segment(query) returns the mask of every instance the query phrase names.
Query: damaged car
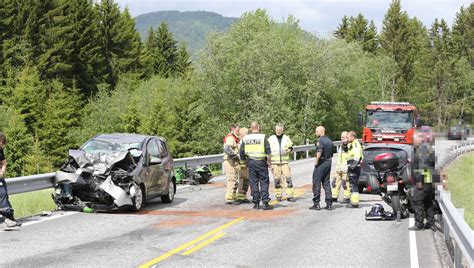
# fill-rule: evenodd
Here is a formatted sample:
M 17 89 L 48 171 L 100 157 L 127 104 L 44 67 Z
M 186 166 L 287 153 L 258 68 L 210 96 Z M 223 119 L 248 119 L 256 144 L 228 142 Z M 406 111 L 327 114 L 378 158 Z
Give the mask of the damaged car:
M 134 211 L 140 210 L 147 200 L 160 197 L 163 203 L 172 203 L 176 190 L 176 181 L 173 166 L 173 161 L 164 138 L 134 134 L 102 134 L 94 137 L 89 140 L 77 150 L 70 150 L 67 162 L 56 172 L 53 199 L 59 208 L 65 210 L 94 211 L 109 211 L 119 209 L 130 209 Z

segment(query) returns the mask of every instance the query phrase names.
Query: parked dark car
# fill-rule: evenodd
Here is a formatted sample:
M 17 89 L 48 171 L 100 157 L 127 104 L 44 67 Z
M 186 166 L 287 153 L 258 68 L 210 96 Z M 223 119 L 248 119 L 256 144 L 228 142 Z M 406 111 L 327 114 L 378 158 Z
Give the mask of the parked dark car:
M 450 127 L 448 131 L 448 139 L 451 140 L 466 140 L 468 136 L 469 138 L 470 132 L 470 131 L 469 127 L 460 123 L 459 123 L 454 126 Z
M 134 134 L 101 134 L 90 139 L 77 150 L 70 150 L 68 160 L 56 173 L 53 199 L 59 208 L 66 210 L 77 210 L 86 211 L 90 210 L 105 211 L 126 208 L 137 211 L 143 207 L 146 201 L 160 196 L 163 203 L 172 203 L 176 190 L 176 181 L 173 166 L 173 160 L 164 138 Z
M 405 167 L 408 163 L 408 168 L 404 172 L 403 176 L 411 177 L 411 172 L 410 165 L 413 161 L 413 148 L 411 145 L 401 144 L 388 144 L 382 143 L 376 144 L 368 144 L 364 145 L 363 153 L 364 157 L 363 161 L 361 163 L 361 173 L 359 179 L 359 186 L 360 192 L 368 186 L 368 180 L 372 177 L 374 180 L 377 176 L 377 171 L 374 167 L 373 161 L 376 156 L 383 153 L 394 152 L 399 158 L 399 168 Z M 371 192 L 372 188 L 367 191 Z

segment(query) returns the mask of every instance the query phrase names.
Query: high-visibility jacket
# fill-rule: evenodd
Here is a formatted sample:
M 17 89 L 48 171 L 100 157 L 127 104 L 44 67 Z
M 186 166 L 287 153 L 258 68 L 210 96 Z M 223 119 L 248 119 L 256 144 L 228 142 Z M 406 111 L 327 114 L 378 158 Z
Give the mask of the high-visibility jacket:
M 245 154 L 249 159 L 258 160 L 262 160 L 266 159 L 267 155 L 265 152 L 265 134 L 251 133 L 253 134 L 249 134 L 244 137 L 244 150 Z
M 348 145 L 348 159 L 349 161 L 352 160 L 356 162 L 356 163 L 360 163 L 360 162 L 363 158 L 363 152 L 362 147 L 360 143 L 357 139 L 355 139 L 350 143 Z
M 348 169 L 347 162 L 349 158 L 349 153 L 344 151 L 343 148 L 343 146 L 339 146 L 337 149 L 337 155 L 336 168 L 336 172 L 341 172 L 346 173 Z
M 293 147 L 293 144 L 291 140 L 287 135 L 283 135 L 283 136 L 280 143 L 277 136 L 276 135 L 272 135 L 268 140 L 271 150 L 271 163 L 274 164 L 282 164 L 289 163 L 290 157 L 291 148 Z

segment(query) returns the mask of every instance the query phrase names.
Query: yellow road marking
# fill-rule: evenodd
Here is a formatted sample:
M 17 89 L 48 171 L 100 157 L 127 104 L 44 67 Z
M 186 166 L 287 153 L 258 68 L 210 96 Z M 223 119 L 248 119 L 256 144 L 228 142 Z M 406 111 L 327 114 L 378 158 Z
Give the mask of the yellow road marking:
M 139 266 L 141 268 L 147 268 L 152 266 L 186 249 L 190 247 L 196 243 L 201 241 L 237 223 L 241 222 L 244 218 L 240 217 L 217 228 L 193 240 L 174 249 L 169 251 L 162 255 Z
M 222 232 L 223 233 L 219 233 L 205 241 L 193 247 L 187 251 L 183 253 L 181 254 L 185 256 L 186 256 L 191 254 L 200 249 L 212 243 L 220 238 L 226 234 Z

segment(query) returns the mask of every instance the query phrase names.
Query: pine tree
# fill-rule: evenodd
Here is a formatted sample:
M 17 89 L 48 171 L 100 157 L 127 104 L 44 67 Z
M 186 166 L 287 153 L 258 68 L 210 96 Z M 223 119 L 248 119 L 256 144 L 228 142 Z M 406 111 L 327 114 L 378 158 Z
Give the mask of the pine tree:
M 333 33 L 333 35 L 337 38 L 341 39 L 345 39 L 347 37 L 349 29 L 350 24 L 349 22 L 349 18 L 346 16 L 345 15 L 342 19 L 341 25 L 340 23 L 338 27 Z
M 456 13 L 456 17 L 452 27 L 452 33 L 454 45 L 454 52 L 460 57 L 464 57 L 469 60 L 472 68 L 474 69 L 474 11 L 474 3 L 471 3 L 468 8 L 461 7 L 458 13 Z
M 157 47 L 156 40 L 156 35 L 152 27 L 151 26 L 148 30 L 148 34 L 146 40 L 144 44 L 144 48 L 142 51 L 141 56 L 141 60 L 143 67 L 142 69 L 143 77 L 148 78 L 155 74 L 155 69 L 154 67 L 156 64 L 157 57 L 156 59 L 157 52 L 156 54 Z
M 8 161 L 8 167 L 7 172 L 8 177 L 14 177 L 26 175 L 25 168 L 26 158 L 29 154 L 32 142 L 32 138 L 28 131 L 26 127 L 23 119 L 19 112 L 14 109 L 9 109 L 8 114 L 4 114 L 1 116 L 8 116 L 9 119 L 5 128 L 3 131 L 7 137 L 8 141 L 8 145 L 5 150 L 7 155 Z
M 79 125 L 80 100 L 78 98 L 78 93 L 76 89 L 65 89 L 63 85 L 56 80 L 53 80 L 50 85 L 50 95 L 46 103 L 46 107 L 44 113 L 42 130 L 39 133 L 43 151 L 46 152 L 50 160 L 54 167 L 59 167 L 66 158 L 68 149 L 73 143 L 73 139 L 68 135 L 70 130 L 73 129 Z
M 186 78 L 189 74 L 189 73 L 192 69 L 191 63 L 190 56 L 186 48 L 186 45 L 183 41 L 179 46 L 177 51 L 176 62 L 175 61 L 176 73 L 177 75 Z
M 77 81 L 77 87 L 81 90 L 83 97 L 88 97 L 97 91 L 97 84 L 101 83 L 105 73 L 104 66 L 104 59 L 101 50 L 101 45 L 99 29 L 99 24 L 97 11 L 94 7 L 91 1 L 87 0 L 70 1 L 72 13 L 68 14 L 69 19 L 73 25 L 73 36 L 72 69 L 74 76 L 74 80 Z
M 45 16 L 50 18 L 45 27 L 44 34 L 41 35 L 41 45 L 44 46 L 44 52 L 39 56 L 38 63 L 38 68 L 41 74 L 42 79 L 50 81 L 54 79 L 57 79 L 70 88 L 75 84 L 73 71 L 74 39 L 74 25 L 70 20 L 68 14 L 72 14 L 72 2 L 66 1 L 59 1 L 57 6 L 46 13 Z
M 32 143 L 30 152 L 25 158 L 25 167 L 24 169 L 27 175 L 39 174 L 43 174 L 48 172 L 52 172 L 53 170 L 52 164 L 49 162 L 48 157 L 41 148 L 41 144 L 37 136 L 32 137 Z
M 138 71 L 140 67 L 140 61 L 141 45 L 140 38 L 138 33 L 135 29 L 135 21 L 131 16 L 127 8 L 125 8 L 123 13 L 121 13 L 120 18 L 117 24 L 117 28 L 116 32 L 118 33 L 114 38 L 114 43 L 116 44 L 118 60 L 117 67 L 120 73 L 125 73 Z
M 364 51 L 366 51 L 375 54 L 378 48 L 378 38 L 377 29 L 373 21 L 371 21 L 366 32 L 365 33 L 363 43 L 363 47 Z
M 177 49 L 176 46 L 177 41 L 173 37 L 172 33 L 168 30 L 168 26 L 166 22 L 162 22 L 159 26 L 157 30 L 156 36 L 157 50 L 157 60 L 155 68 L 156 72 L 162 76 L 167 77 L 172 76 L 175 72 L 175 65 Z
M 423 37 L 422 33 L 425 32 L 424 28 L 418 20 L 414 19 L 410 19 L 406 13 L 401 11 L 400 0 L 393 0 L 384 18 L 382 30 L 380 38 L 380 42 L 383 53 L 393 59 L 398 64 L 398 73 L 393 79 L 394 88 L 392 94 L 392 100 L 403 100 L 407 99 L 409 90 L 414 78 L 414 65 L 419 47 L 416 46 L 423 42 L 417 41 L 424 38 Z
M 34 68 L 25 68 L 19 73 L 12 96 L 9 102 L 9 106 L 14 108 L 21 115 L 30 135 L 33 135 L 39 127 L 42 114 L 47 97 L 43 83 L 39 79 L 39 74 Z
M 111 0 L 102 0 L 98 6 L 100 21 L 100 31 L 102 39 L 102 51 L 105 61 L 105 79 L 110 85 L 115 86 L 117 82 L 120 73 L 133 72 L 139 71 L 140 65 L 141 44 L 138 33 L 135 29 L 135 23 L 126 8 L 121 14 L 118 4 Z
M 365 18 L 360 12 L 356 18 L 351 17 L 350 21 L 350 25 L 346 39 L 349 42 L 355 41 L 361 43 L 363 43 L 365 39 L 365 34 L 368 29 L 368 22 Z

